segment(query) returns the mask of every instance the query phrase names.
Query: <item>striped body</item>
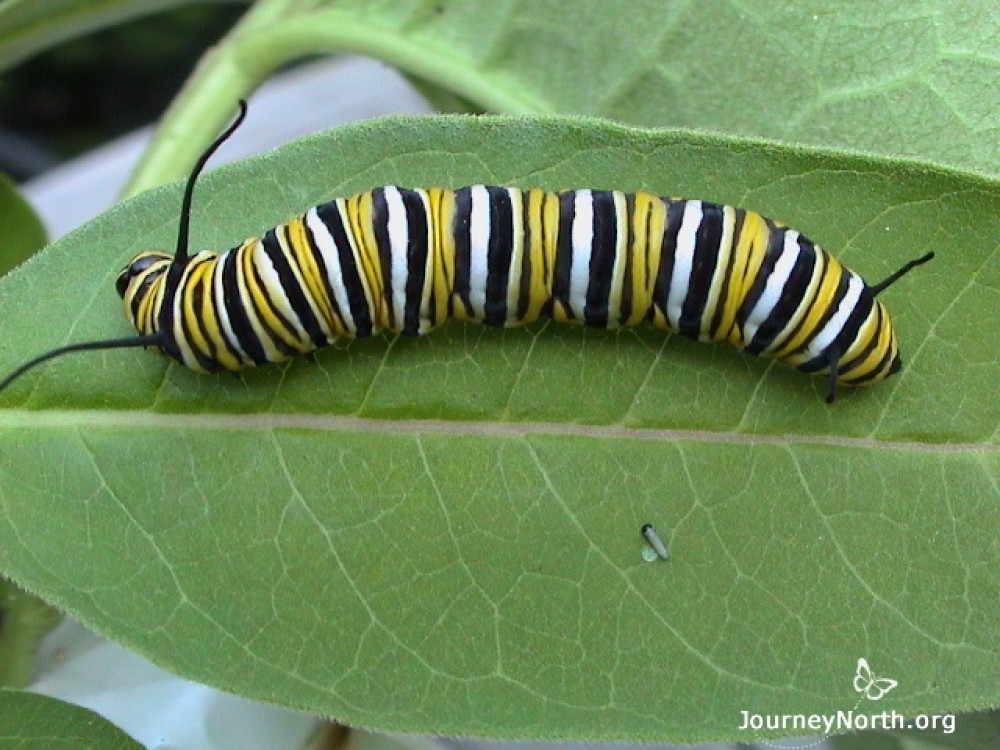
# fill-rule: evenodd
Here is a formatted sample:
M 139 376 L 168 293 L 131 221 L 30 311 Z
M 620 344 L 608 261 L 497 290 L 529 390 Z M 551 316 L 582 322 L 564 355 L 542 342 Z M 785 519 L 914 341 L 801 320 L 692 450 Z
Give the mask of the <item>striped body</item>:
M 343 338 L 369 336 L 383 329 L 422 336 L 452 318 L 505 327 L 527 323 L 543 316 L 605 328 L 648 323 L 704 341 L 726 341 L 749 352 L 774 357 L 807 372 L 825 372 L 836 362 L 838 383 L 857 384 L 879 381 L 899 368 L 897 343 L 887 312 L 866 282 L 803 236 L 751 211 L 695 200 L 664 199 L 645 193 L 581 190 L 558 193 L 477 185 L 457 190 L 384 187 L 326 203 L 223 254 L 203 252 L 172 265 L 172 256 L 156 252 L 141 253 L 122 273 L 118 282 L 128 316 L 141 334 L 165 333 L 161 351 L 197 371 L 229 370 L 286 359 Z

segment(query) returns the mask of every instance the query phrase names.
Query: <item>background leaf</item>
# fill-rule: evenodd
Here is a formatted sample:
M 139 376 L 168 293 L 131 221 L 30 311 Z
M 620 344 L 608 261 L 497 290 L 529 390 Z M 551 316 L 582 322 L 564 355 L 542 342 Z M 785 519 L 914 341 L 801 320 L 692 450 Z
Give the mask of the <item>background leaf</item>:
M 786 219 L 873 280 L 931 248 L 940 257 L 886 294 L 901 333 L 906 371 L 889 382 L 824 406 L 821 383 L 782 367 L 642 328 L 616 334 L 551 325 L 502 332 L 456 323 L 424 339 L 357 341 L 301 361 L 233 376 L 199 376 L 140 352 L 109 352 L 59 360 L 26 378 L 0 397 L 0 566 L 97 629 L 187 676 L 244 694 L 336 717 L 351 725 L 443 734 L 695 740 L 738 736 L 739 710 L 817 713 L 848 709 L 858 701 L 850 683 L 858 656 L 901 683 L 878 707 L 908 712 L 966 709 L 998 701 L 997 409 L 992 387 L 1000 342 L 983 334 L 997 298 L 1000 191 L 991 181 L 911 165 L 696 135 L 635 130 L 593 121 L 441 117 L 392 119 L 339 129 L 207 176 L 195 195 L 194 245 L 224 248 L 316 202 L 378 184 L 500 184 L 641 188 L 735 203 Z M 172 186 L 126 201 L 0 281 L 0 371 L 62 342 L 128 333 L 112 291 L 116 270 L 141 248 L 173 245 L 180 186 Z M 639 527 L 653 522 L 674 553 L 667 563 L 643 563 Z M 64 277 L 76 280 L 63 296 L 45 292 Z
M 33 663 L 38 643 L 58 622 L 60 618 L 58 611 L 40 599 L 25 592 L 9 581 L 0 577 L 0 687 L 23 687 L 28 685 L 33 674 Z
M 45 229 L 33 208 L 22 196 L 15 185 L 6 175 L 0 174 L 0 235 L 3 239 L 0 245 L 0 275 L 4 274 L 42 247 L 46 241 Z
M 116 727 L 95 713 L 75 705 L 45 696 L 32 693 L 0 689 L 0 743 L 8 750 L 103 750 L 141 750 L 141 746 Z
M 987 174 L 1000 174 L 1000 89 L 995 85 L 1000 69 L 995 51 L 1000 45 L 1000 7 L 987 0 L 947 3 L 925 0 L 898 3 L 843 3 L 834 11 L 822 0 L 794 3 L 669 0 L 633 0 L 625 13 L 610 13 L 602 0 L 563 0 L 540 3 L 515 3 L 486 0 L 266 0 L 255 5 L 197 71 L 164 118 L 156 140 L 130 185 L 130 193 L 182 176 L 232 113 L 234 101 L 291 61 L 318 54 L 352 52 L 381 59 L 430 85 L 426 90 L 453 92 L 448 104 L 514 114 L 551 113 L 597 115 L 637 125 L 700 129 L 921 159 Z
M 0 5 L 0 71 L 9 68 L 38 53 L 85 34 L 132 20 L 139 17 L 194 2 L 196 0 L 4 0 Z M 225 0 L 232 3 L 240 0 Z

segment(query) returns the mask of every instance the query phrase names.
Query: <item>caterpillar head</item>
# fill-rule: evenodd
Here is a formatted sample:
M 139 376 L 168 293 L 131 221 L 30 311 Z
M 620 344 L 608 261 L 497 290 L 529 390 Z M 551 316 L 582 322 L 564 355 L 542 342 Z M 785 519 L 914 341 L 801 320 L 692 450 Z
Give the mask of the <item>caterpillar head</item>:
M 136 336 L 73 343 L 51 349 L 24 363 L 0 381 L 1 392 L 22 375 L 42 363 L 69 353 L 124 348 L 153 347 L 178 361 L 182 361 L 173 335 L 159 326 L 160 314 L 168 288 L 176 289 L 180 276 L 188 262 L 188 235 L 192 193 L 197 178 L 208 159 L 242 122 L 246 115 L 247 107 L 245 100 L 239 100 L 240 111 L 236 119 L 199 158 L 187 182 L 182 202 L 176 252 L 172 255 L 157 251 L 145 251 L 136 256 L 120 273 L 116 280 L 116 290 L 124 301 L 126 314 L 140 334 Z
M 902 364 L 895 330 L 887 309 L 876 297 L 912 269 L 934 258 L 934 252 L 929 253 L 908 262 L 881 282 L 864 288 L 861 297 L 867 303 L 856 308 L 867 311 L 867 318 L 855 328 L 845 328 L 846 336 L 845 341 L 835 341 L 828 345 L 816 359 L 827 361 L 830 375 L 826 402 L 830 403 L 834 400 L 837 384 L 859 385 L 876 383 L 900 371 Z M 855 347 L 849 349 L 847 343 L 853 339 Z M 859 330 L 866 330 L 864 335 L 857 335 Z
M 157 333 L 158 311 L 160 305 L 156 302 L 162 295 L 166 274 L 173 260 L 172 255 L 159 251 L 144 251 L 133 258 L 122 270 L 117 277 L 115 286 L 119 296 L 123 299 L 126 316 L 140 334 L 151 335 Z

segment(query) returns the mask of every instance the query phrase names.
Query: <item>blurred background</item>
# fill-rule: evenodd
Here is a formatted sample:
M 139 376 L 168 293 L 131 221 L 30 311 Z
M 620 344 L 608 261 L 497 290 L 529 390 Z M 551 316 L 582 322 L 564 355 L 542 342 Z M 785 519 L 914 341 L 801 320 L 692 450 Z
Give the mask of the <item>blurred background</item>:
M 0 170 L 20 182 L 39 175 L 55 165 L 156 120 L 182 85 L 201 54 L 225 33 L 246 9 L 243 5 L 211 4 L 182 8 L 144 18 L 66 42 L 19 65 L 0 78 Z

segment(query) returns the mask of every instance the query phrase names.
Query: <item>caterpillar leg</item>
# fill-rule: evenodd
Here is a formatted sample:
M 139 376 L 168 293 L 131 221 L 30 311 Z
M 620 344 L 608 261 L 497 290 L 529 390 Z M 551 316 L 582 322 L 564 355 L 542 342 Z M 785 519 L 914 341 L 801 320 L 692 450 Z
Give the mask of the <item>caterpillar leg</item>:
M 836 389 L 841 353 L 838 347 L 831 347 L 828 351 L 827 356 L 829 368 L 829 376 L 828 393 L 826 399 L 826 403 L 830 404 L 835 400 L 836 394 Z

